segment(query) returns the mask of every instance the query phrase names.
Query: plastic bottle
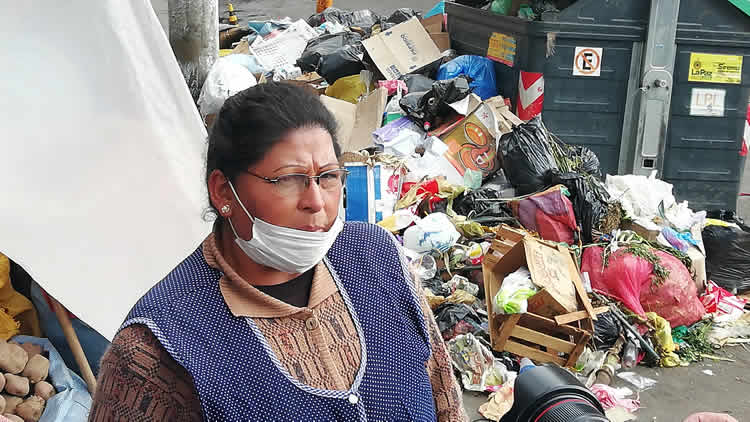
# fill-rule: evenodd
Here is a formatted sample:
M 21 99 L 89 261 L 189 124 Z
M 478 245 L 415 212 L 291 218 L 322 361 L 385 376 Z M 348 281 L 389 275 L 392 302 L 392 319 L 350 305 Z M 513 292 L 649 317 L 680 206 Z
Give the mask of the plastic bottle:
M 437 273 L 437 265 L 435 259 L 430 255 L 424 255 L 424 256 L 411 262 L 411 267 L 412 271 L 417 278 L 422 281 L 427 280 L 434 278 Z
M 384 115 L 384 125 L 385 125 L 400 118 L 406 116 L 400 105 L 400 101 L 402 97 L 401 89 L 397 89 L 396 93 L 393 97 L 388 103 L 385 110 Z
M 512 5 L 512 0 L 494 0 L 492 3 L 490 8 L 491 12 L 502 15 L 508 15 L 511 9 Z
M 639 351 L 638 345 L 633 341 L 629 340 L 624 349 L 622 361 L 622 366 L 625 368 L 630 369 L 636 366 L 637 358 Z
M 528 358 L 522 358 L 520 364 L 520 369 L 518 374 L 519 376 L 525 372 L 526 371 L 534 368 L 537 366 Z

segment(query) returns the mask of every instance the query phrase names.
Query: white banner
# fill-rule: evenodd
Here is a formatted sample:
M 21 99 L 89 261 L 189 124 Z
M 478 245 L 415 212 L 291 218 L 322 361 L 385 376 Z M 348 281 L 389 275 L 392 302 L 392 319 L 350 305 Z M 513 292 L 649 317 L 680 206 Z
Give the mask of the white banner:
M 26 269 L 52 296 L 110 340 L 132 306 L 144 293 L 198 246 L 211 227 L 200 216 L 207 206 L 204 183 L 206 134 L 167 39 L 148 0 L 74 0 L 61 2 L 36 0 L 20 2 L 0 1 L 0 64 L 0 140 L 3 158 L 0 171 L 0 250 Z

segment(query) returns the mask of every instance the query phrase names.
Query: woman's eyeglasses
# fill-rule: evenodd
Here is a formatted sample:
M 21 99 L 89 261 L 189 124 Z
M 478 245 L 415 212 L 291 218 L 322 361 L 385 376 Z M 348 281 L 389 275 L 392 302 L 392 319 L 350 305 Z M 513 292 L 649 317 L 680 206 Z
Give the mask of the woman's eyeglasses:
M 247 173 L 274 185 L 277 192 L 283 195 L 300 195 L 309 188 L 311 180 L 315 180 L 321 189 L 328 191 L 334 191 L 342 189 L 349 171 L 340 168 L 331 170 L 325 171 L 316 176 L 310 176 L 306 174 L 288 174 L 279 176 L 275 178 L 268 178 L 258 175 L 246 170 Z

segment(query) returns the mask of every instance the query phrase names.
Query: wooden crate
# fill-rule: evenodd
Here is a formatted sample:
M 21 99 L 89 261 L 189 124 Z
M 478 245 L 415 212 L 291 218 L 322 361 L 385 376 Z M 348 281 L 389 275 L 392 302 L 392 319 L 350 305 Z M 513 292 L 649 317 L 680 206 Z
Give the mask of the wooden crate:
M 553 362 L 563 366 L 573 366 L 591 338 L 593 330 L 592 320 L 600 309 L 594 310 L 583 288 L 577 267 L 569 251 L 553 243 L 531 238 L 526 232 L 501 226 L 483 265 L 484 281 L 489 319 L 489 326 L 492 348 L 497 351 L 507 351 L 543 363 Z M 536 284 L 540 282 L 546 286 L 529 301 L 529 311 L 525 314 L 503 315 L 494 311 L 492 301 L 506 276 L 524 265 L 528 267 Z M 561 280 L 561 274 L 569 275 L 572 286 L 557 286 L 549 280 Z M 550 261 L 538 259 L 540 254 L 557 255 Z M 554 269 L 544 267 L 544 262 L 558 262 Z M 532 260 L 527 263 L 527 253 L 533 254 Z M 575 297 L 571 304 L 571 293 Z
M 555 363 L 561 366 L 573 367 L 592 336 L 591 332 L 568 325 L 558 325 L 554 320 L 530 313 L 525 314 L 503 315 L 496 315 L 499 331 L 497 336 L 492 336 L 492 345 L 494 350 L 505 351 L 529 358 L 536 362 L 543 363 Z

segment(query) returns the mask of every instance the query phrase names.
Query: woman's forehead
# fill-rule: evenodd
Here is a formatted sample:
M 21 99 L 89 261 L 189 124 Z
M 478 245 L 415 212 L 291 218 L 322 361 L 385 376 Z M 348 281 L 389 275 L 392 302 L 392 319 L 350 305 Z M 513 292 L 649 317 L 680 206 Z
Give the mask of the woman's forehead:
M 266 154 L 257 167 L 273 171 L 294 167 L 300 167 L 307 168 L 312 166 L 320 168 L 338 164 L 331 136 L 327 131 L 321 128 L 302 128 L 291 131 L 279 140 L 274 145 Z

